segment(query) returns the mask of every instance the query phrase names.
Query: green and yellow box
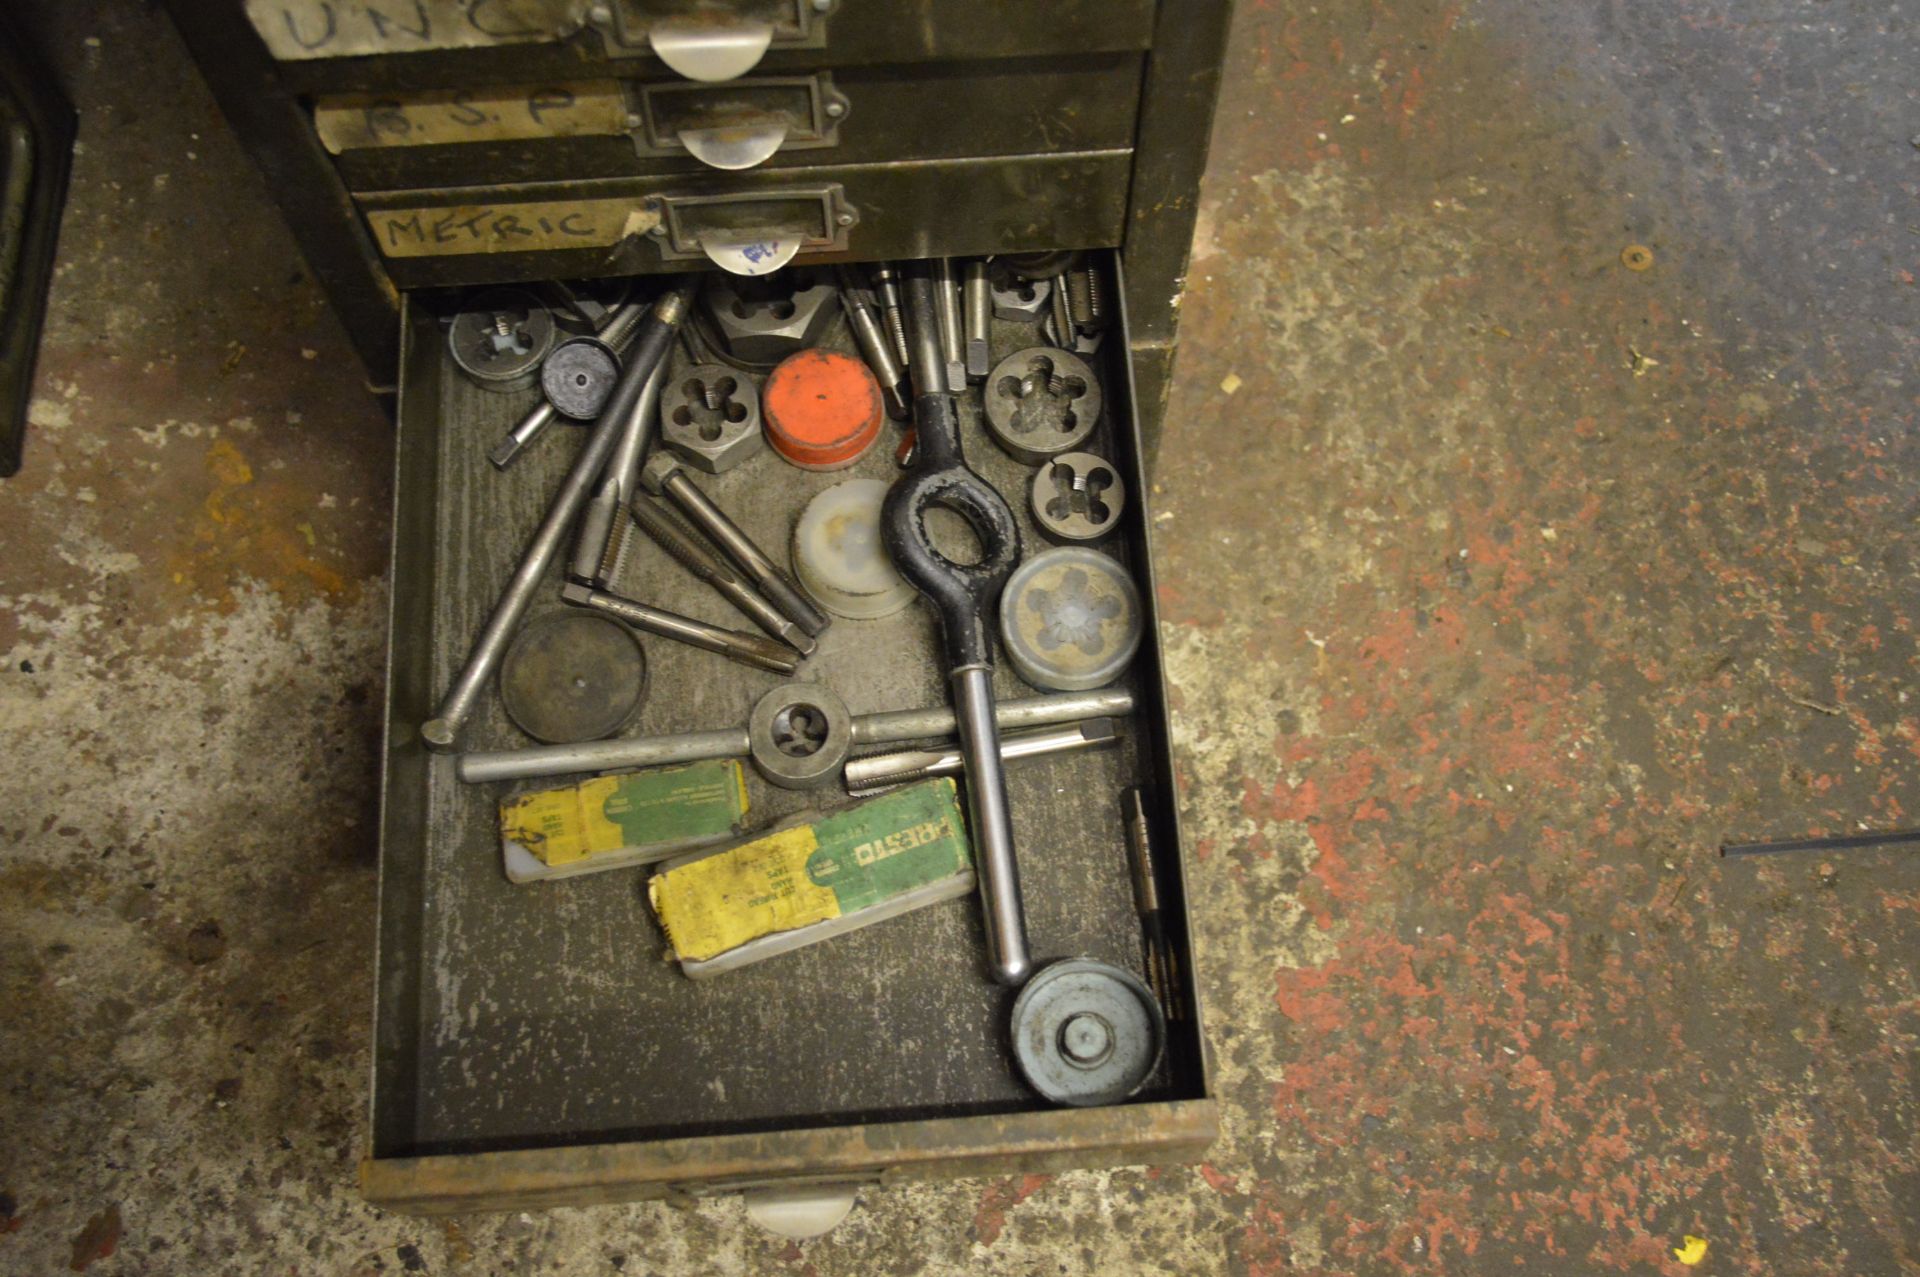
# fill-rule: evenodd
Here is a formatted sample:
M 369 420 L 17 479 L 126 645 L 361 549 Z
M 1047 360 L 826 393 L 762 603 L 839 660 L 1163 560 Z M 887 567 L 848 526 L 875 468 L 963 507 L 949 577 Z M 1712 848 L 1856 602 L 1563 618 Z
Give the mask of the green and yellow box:
M 675 859 L 653 875 L 648 895 L 685 975 L 701 979 L 973 891 L 975 875 L 954 781 L 942 777 L 897 790 L 835 812 L 799 818 L 737 844 Z
M 678 853 L 737 838 L 749 806 L 744 774 L 740 761 L 724 759 L 595 778 L 566 787 L 523 794 L 504 800 L 499 809 L 505 875 L 514 883 L 540 881 L 656 862 Z

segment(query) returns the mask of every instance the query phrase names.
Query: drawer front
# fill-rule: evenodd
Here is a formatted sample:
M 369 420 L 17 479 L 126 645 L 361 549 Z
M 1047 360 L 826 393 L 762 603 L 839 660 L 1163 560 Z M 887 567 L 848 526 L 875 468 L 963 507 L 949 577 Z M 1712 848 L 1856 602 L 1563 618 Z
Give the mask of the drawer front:
M 694 32 L 703 23 L 723 36 L 705 45 L 722 47 L 742 30 L 764 30 L 767 38 L 733 74 L 809 72 L 820 67 L 1032 56 L 1064 57 L 1149 48 L 1154 14 L 1153 0 L 915 0 L 700 0 L 702 15 L 723 14 L 723 22 L 691 18 L 689 0 L 290 0 L 246 0 L 247 17 L 291 88 L 314 94 L 572 79 L 593 68 L 618 74 L 667 72 L 675 32 Z
M 616 181 L 363 194 L 357 201 L 394 284 L 406 288 L 668 271 L 706 264 L 703 245 L 800 242 L 798 262 L 983 255 L 1047 249 L 1063 244 L 1118 246 L 1124 228 L 1131 152 L 1116 150 L 1056 155 L 762 171 L 691 178 L 663 177 Z
M 1105 1165 L 1166 1164 L 1198 1160 L 1218 1135 L 1217 1103 L 1203 1099 L 1010 1117 L 978 1117 L 677 1140 L 421 1157 L 370 1158 L 361 1164 L 361 1190 L 371 1202 L 406 1213 L 428 1215 L 578 1206 L 663 1198 L 683 1201 L 710 1193 L 810 1183 L 849 1187 L 943 1177 L 1047 1173 Z
M 857 68 L 795 76 L 754 75 L 716 85 L 659 77 L 323 97 L 315 103 L 315 129 L 351 190 L 370 191 L 639 176 L 1118 149 L 1132 145 L 1143 64 L 1139 54 L 1112 54 L 1065 63 L 1051 59 Z

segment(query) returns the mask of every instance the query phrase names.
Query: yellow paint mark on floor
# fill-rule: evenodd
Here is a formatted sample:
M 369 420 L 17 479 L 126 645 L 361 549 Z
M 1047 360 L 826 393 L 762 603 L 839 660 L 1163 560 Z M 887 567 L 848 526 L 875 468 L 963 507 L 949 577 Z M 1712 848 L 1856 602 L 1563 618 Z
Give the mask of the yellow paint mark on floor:
M 243 455 L 231 442 L 223 439 L 214 441 L 208 448 L 206 462 L 209 472 L 221 483 L 230 486 L 240 486 L 253 482 L 254 476 L 251 468 Z
M 234 586 L 246 578 L 260 581 L 280 596 L 294 602 L 315 594 L 338 598 L 356 587 L 325 560 L 320 537 L 310 520 L 311 496 L 293 482 L 259 478 L 248 459 L 231 440 L 216 439 L 207 446 L 204 463 L 210 486 L 195 515 L 193 526 L 171 558 L 170 578 L 197 599 L 227 613 L 235 608 Z

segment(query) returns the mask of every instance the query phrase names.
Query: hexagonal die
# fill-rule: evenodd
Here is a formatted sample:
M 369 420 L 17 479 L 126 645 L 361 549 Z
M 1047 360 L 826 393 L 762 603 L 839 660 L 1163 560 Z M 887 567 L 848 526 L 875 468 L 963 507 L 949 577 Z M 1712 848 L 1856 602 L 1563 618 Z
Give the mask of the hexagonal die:
M 991 297 L 994 317 L 1004 321 L 1021 322 L 1033 322 L 1048 314 L 1052 284 L 1046 280 L 1023 280 L 1011 277 L 992 284 Z
M 720 364 L 690 366 L 674 375 L 660 396 L 662 443 L 690 466 L 710 474 L 719 474 L 734 467 L 765 448 L 757 390 L 750 376 Z
M 771 365 L 796 352 L 815 345 L 839 310 L 836 287 L 803 275 L 783 272 L 763 278 L 728 277 L 710 279 L 703 290 L 703 305 L 732 357 L 746 364 Z

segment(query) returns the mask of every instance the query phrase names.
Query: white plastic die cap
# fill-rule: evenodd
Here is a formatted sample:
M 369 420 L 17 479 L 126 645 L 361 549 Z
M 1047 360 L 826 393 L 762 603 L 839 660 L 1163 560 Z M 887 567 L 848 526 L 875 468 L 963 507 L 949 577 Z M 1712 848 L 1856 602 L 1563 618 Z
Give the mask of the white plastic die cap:
M 808 504 L 797 523 L 792 540 L 793 561 L 801 584 L 822 607 L 838 616 L 854 619 L 873 619 L 897 612 L 916 597 L 915 589 L 899 575 L 887 557 L 880 533 L 880 511 L 889 485 L 885 480 L 866 478 L 842 482 L 822 492 Z

